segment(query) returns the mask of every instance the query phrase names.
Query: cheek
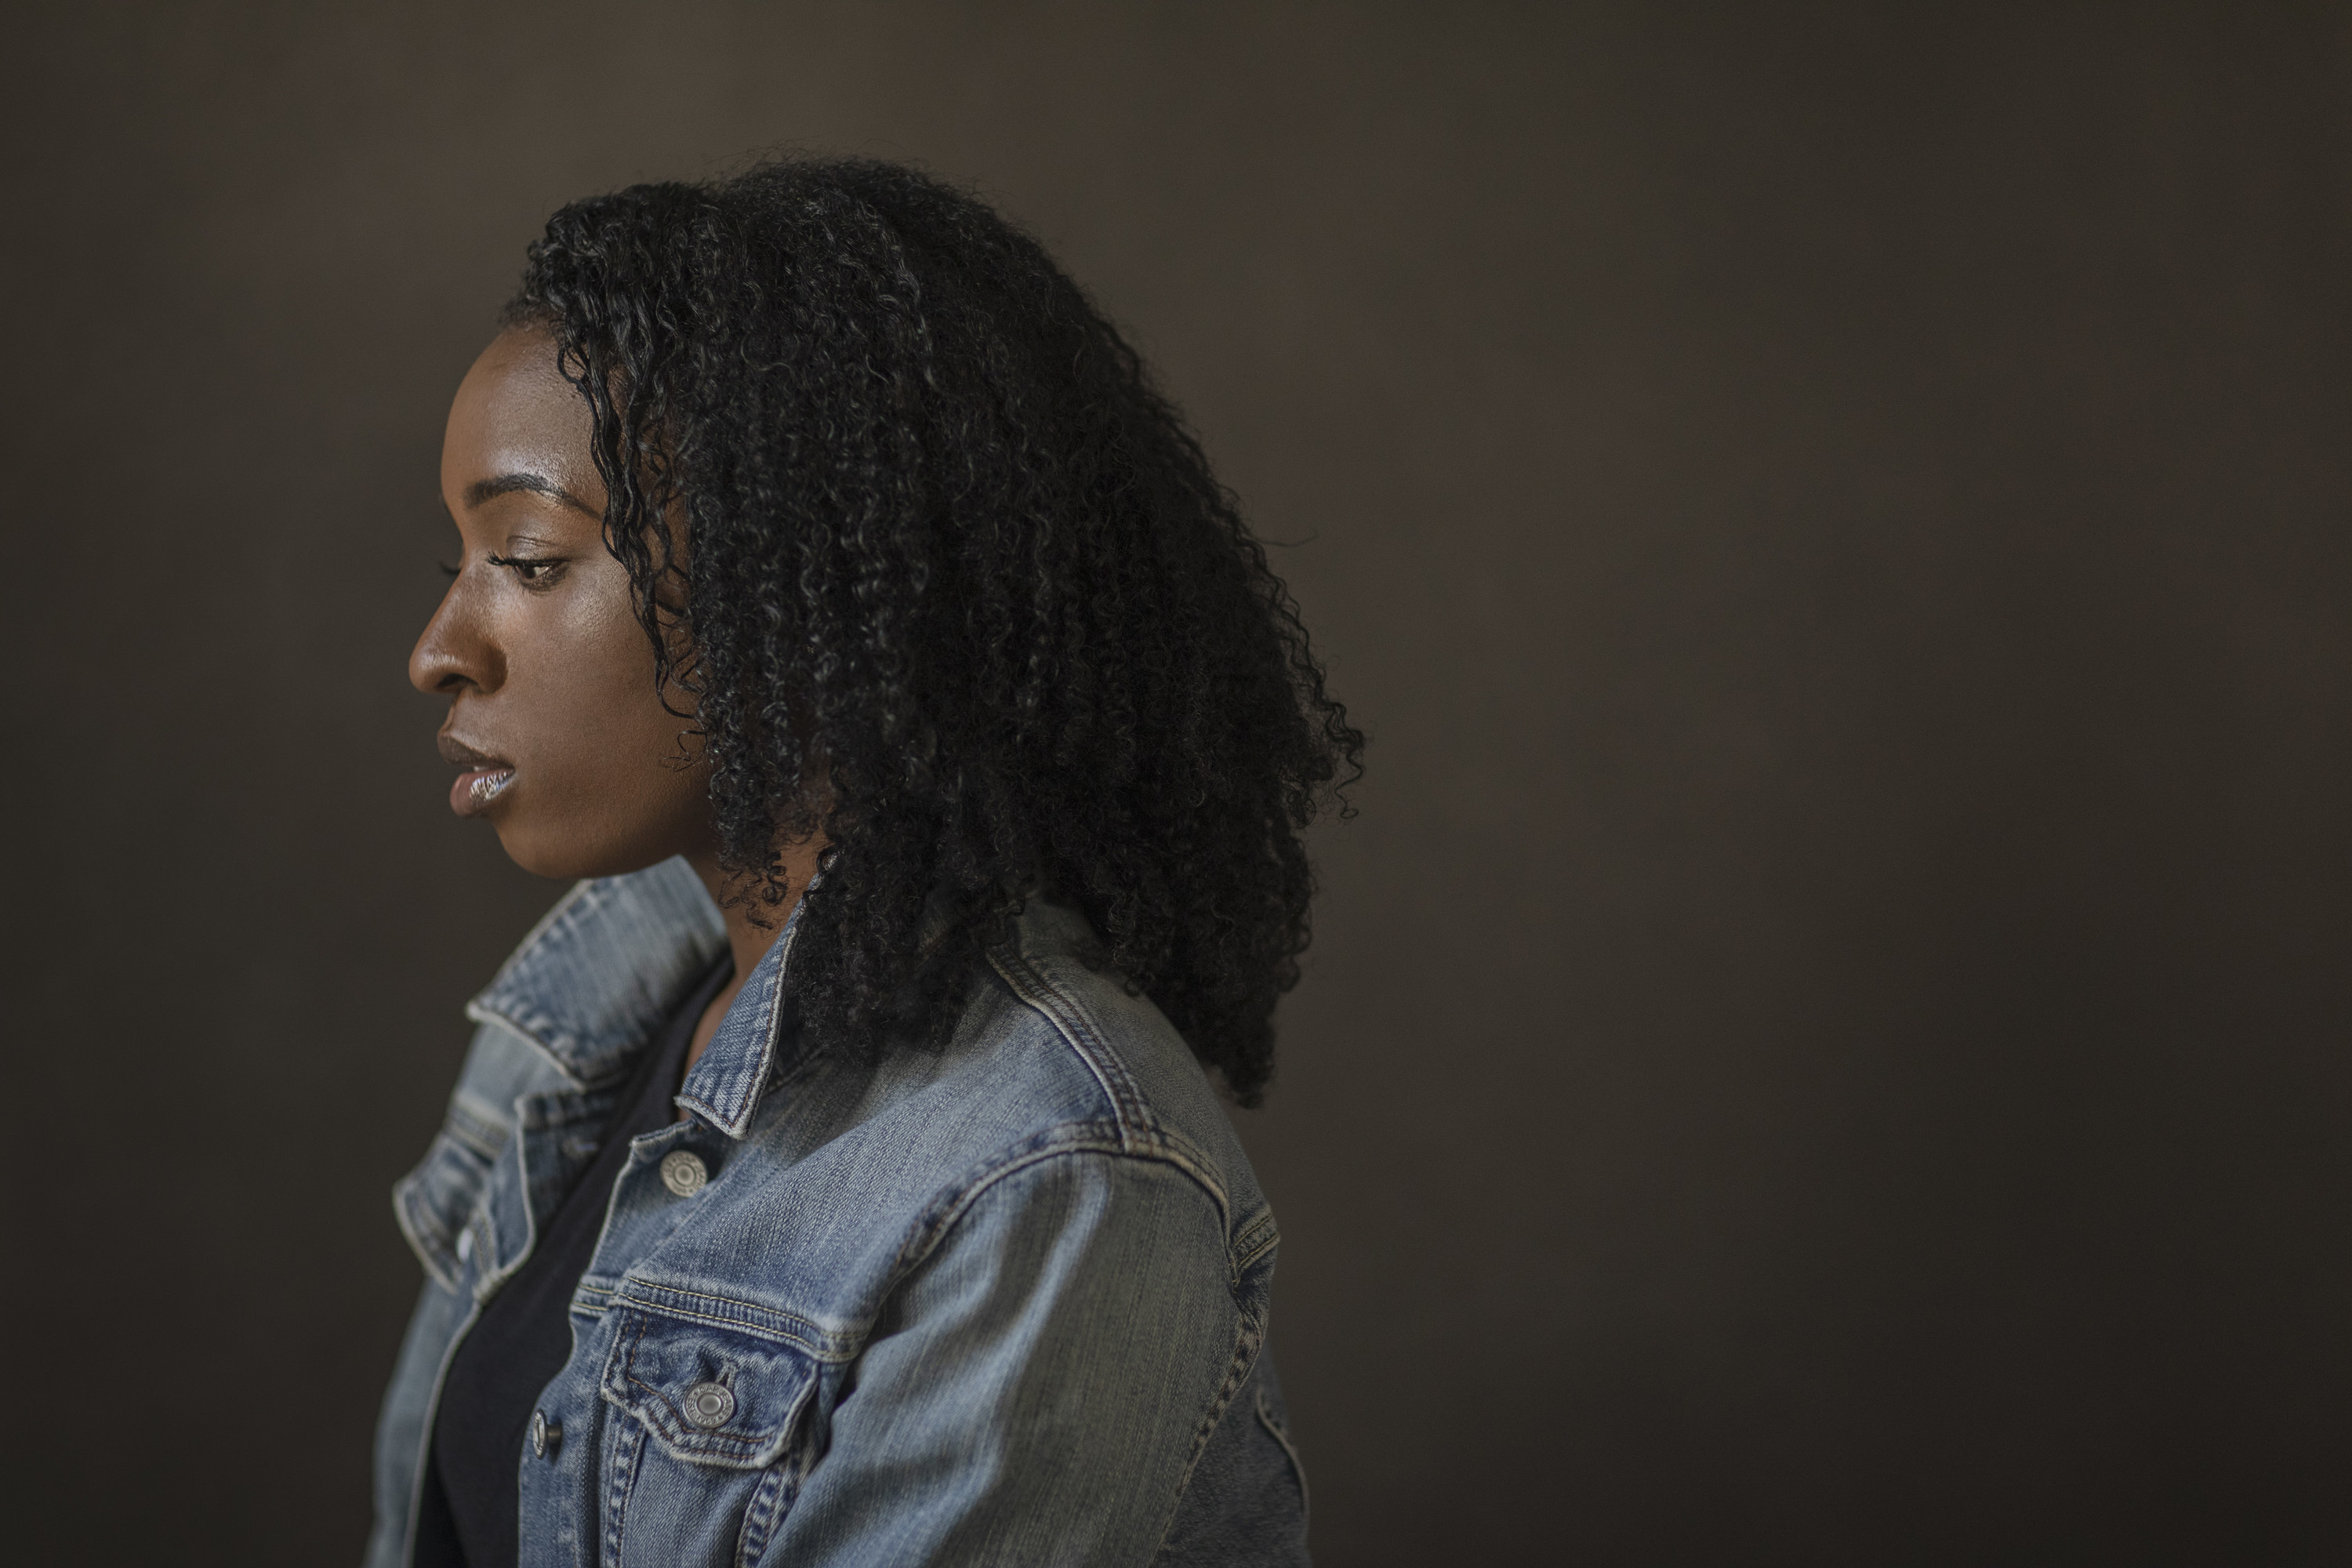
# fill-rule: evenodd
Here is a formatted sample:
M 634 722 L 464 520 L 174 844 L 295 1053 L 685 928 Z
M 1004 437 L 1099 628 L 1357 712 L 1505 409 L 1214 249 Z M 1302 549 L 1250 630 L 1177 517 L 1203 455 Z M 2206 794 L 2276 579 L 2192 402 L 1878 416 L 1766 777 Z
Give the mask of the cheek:
M 567 726 L 584 737 L 597 737 L 625 748 L 655 729 L 674 730 L 678 726 L 665 714 L 654 689 L 654 652 L 623 594 L 607 591 L 570 605 L 552 628 L 546 673 L 552 709 L 564 714 Z
M 528 709 L 528 737 L 510 809 L 497 819 L 501 837 L 513 858 L 541 874 L 566 877 L 618 874 L 697 849 L 708 815 L 706 771 L 679 740 L 691 722 L 667 710 L 655 689 L 653 651 L 623 592 L 582 596 L 543 623 L 522 668 L 523 648 L 514 648 L 509 678 L 513 696 Z

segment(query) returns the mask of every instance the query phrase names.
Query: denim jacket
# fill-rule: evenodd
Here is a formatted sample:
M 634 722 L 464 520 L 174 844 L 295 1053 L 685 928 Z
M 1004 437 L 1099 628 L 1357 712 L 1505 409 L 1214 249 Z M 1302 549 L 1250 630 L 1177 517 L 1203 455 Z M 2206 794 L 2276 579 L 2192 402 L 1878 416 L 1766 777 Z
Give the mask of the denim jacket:
M 1069 909 L 1034 901 L 981 977 L 947 1047 L 804 1051 L 782 1003 L 793 925 L 756 967 L 677 1099 L 688 1118 L 635 1140 L 571 1310 L 572 1354 L 543 1393 L 519 1464 L 524 1565 L 1305 1563 L 1305 1486 L 1264 1344 L 1277 1237 L 1274 1220 L 1212 1087 L 1178 1034 L 1151 1004 L 1078 960 L 1088 929 Z M 370 1568 L 408 1563 L 421 1472 L 443 1369 L 480 1309 L 516 1271 L 611 1119 L 634 1061 L 726 941 L 719 914 L 690 868 L 674 860 L 639 874 L 582 883 L 549 915 L 467 1010 L 478 1027 L 441 1131 L 394 1195 L 397 1215 L 427 1275 L 379 1420 Z

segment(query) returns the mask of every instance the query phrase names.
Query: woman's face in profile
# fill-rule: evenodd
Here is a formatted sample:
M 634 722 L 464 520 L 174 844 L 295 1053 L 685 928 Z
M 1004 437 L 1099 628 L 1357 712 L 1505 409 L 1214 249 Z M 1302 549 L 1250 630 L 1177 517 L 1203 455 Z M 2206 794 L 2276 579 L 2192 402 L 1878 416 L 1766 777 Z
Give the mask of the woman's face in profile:
M 604 546 L 600 527 L 606 494 L 590 457 L 591 415 L 583 397 L 558 374 L 552 341 L 540 332 L 509 331 L 496 338 L 466 375 L 449 412 L 441 466 L 441 495 L 463 541 L 457 574 L 408 661 L 412 684 L 451 703 L 438 739 L 443 756 L 459 769 L 450 802 L 458 815 L 486 817 L 516 863 L 543 877 L 568 879 L 633 872 L 677 854 L 699 855 L 710 847 L 707 761 L 656 691 L 653 650 L 633 611 L 627 572 Z

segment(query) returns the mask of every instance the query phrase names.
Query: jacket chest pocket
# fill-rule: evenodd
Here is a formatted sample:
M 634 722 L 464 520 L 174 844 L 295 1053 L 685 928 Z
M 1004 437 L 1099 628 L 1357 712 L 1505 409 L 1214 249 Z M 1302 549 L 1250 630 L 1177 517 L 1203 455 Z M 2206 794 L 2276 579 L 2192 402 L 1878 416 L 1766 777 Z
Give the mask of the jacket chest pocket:
M 790 1503 L 808 1458 L 793 1447 L 817 1381 L 816 1362 L 804 1352 L 754 1334 L 620 1307 L 616 1334 L 599 1391 L 613 1411 L 603 1458 L 600 1562 L 608 1568 L 683 1568 L 754 1563 Z

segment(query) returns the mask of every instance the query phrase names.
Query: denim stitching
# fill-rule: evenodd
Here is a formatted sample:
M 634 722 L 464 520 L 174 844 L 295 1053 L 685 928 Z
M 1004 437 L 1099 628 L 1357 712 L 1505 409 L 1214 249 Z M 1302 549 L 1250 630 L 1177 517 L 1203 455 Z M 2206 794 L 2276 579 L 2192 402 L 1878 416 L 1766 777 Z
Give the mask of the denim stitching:
M 1050 952 L 1035 959 L 1016 948 L 1003 957 L 989 956 L 1013 1000 L 1032 1010 L 1078 1056 L 1110 1103 L 1110 1119 L 1051 1130 L 967 1173 L 961 1183 L 940 1189 L 909 1227 L 876 1300 L 881 1313 L 908 1272 L 934 1255 L 966 1213 L 996 1182 L 1062 1155 L 1097 1153 L 1171 1164 L 1199 1186 L 1225 1218 L 1228 1259 L 1234 1284 L 1263 1265 L 1278 1242 L 1272 1214 L 1262 1206 L 1239 1225 L 1207 1153 L 1163 1131 L 1115 1046 L 1121 1015 L 1100 1013 L 1069 990 Z M 791 1312 L 710 1293 L 624 1279 L 614 1288 L 582 1285 L 571 1305 L 574 1315 L 595 1319 L 621 1303 L 672 1322 L 707 1325 L 777 1342 L 829 1364 L 855 1358 L 873 1327 L 873 1318 L 836 1334 Z M 813 1458 L 796 1452 L 781 1458 L 755 1484 L 737 1545 L 747 1564 L 767 1549 Z M 1244 1309 L 1226 1374 L 1210 1406 L 1176 1487 L 1179 1503 L 1238 1390 L 1244 1386 L 1264 1342 L 1264 1318 Z M 606 1560 L 618 1560 L 620 1528 L 627 1514 L 648 1437 L 667 1446 L 661 1430 L 641 1417 L 625 1424 L 609 1453 L 607 1502 L 613 1524 Z M 583 883 L 532 933 L 534 942 L 560 924 L 569 929 L 614 901 L 608 888 Z M 486 1127 L 478 1114 L 458 1123 L 454 1110 L 446 1134 L 463 1163 L 496 1160 L 477 1142 Z M 633 1375 L 642 1341 L 656 1324 L 640 1320 L 632 1339 L 624 1385 L 653 1395 L 655 1408 L 675 1416 L 676 1406 L 662 1390 Z M 824 1378 L 811 1378 L 778 1436 L 789 1443 L 793 1428 L 821 1407 Z M 1304 1501 L 1307 1483 L 1297 1455 L 1271 1416 L 1271 1405 L 1261 1390 L 1256 1414 L 1285 1448 Z M 446 1233 L 421 1184 L 411 1198 L 417 1220 L 441 1240 Z M 803 1050 L 774 1071 L 777 1081 L 814 1069 L 814 1053 Z M 541 1044 L 506 1017 L 482 1019 L 499 1025 L 546 1057 Z M 446 1162 L 432 1185 L 437 1189 L 467 1173 Z M 746 1440 L 703 1434 L 713 1449 L 731 1449 Z M 489 1215 L 475 1220 L 484 1237 L 494 1234 Z M 806 1333 L 775 1327 L 780 1322 L 803 1325 Z M 481 1263 L 495 1257 L 495 1246 L 484 1246 Z M 527 1194 L 523 1229 L 532 1229 Z M 697 1311 L 688 1302 L 709 1303 L 711 1311 Z M 856 1349 L 827 1350 L 855 1341 Z M 1052 1046 L 1032 1035 L 1051 1057 Z M 565 1079 L 580 1081 L 559 1063 Z
M 717 1085 L 720 1098 L 729 1100 L 735 1109 L 727 1111 L 698 1095 L 685 1093 L 683 1084 L 677 1099 L 680 1106 L 701 1114 L 718 1129 L 739 1142 L 747 1133 L 776 1061 L 790 977 L 789 967 L 798 932 L 801 907 L 796 903 L 781 935 L 772 981 L 760 1005 L 763 1011 L 758 1026 L 763 1040 L 755 1060 L 745 1063 Z
M 1014 950 L 993 950 L 988 959 L 1015 994 L 1048 1021 L 1088 1067 L 1113 1103 L 1123 1141 L 1131 1139 L 1134 1130 L 1151 1123 L 1135 1085 L 1113 1053 L 1094 1037 L 1096 1033 L 1067 996 L 1042 975 L 1024 955 Z
M 853 1359 L 855 1352 L 831 1351 L 792 1332 L 737 1318 L 722 1317 L 673 1305 L 635 1292 L 648 1290 L 701 1300 L 793 1321 L 828 1342 L 840 1338 L 796 1315 L 712 1295 L 625 1279 L 617 1289 L 598 1292 L 608 1297 L 607 1307 L 616 1304 L 631 1307 L 647 1314 L 703 1322 L 793 1345 L 824 1361 L 836 1362 Z
M 464 1149 L 478 1156 L 487 1163 L 494 1162 L 510 1131 L 503 1126 L 489 1123 L 461 1108 L 454 1100 L 446 1107 L 443 1133 Z
M 1281 1424 L 1276 1421 L 1272 1414 L 1270 1395 L 1262 1384 L 1255 1402 L 1259 1421 L 1280 1446 L 1287 1458 L 1300 1492 L 1302 1521 L 1311 1522 L 1311 1504 L 1307 1481 L 1301 1458 Z
M 635 1421 L 622 1424 L 614 1440 L 613 1465 L 607 1489 L 606 1513 L 600 1554 L 604 1568 L 621 1568 L 622 1531 L 628 1500 L 633 1488 L 646 1436 L 644 1428 Z
M 983 1193 L 1008 1176 L 1055 1158 L 1089 1153 L 1171 1166 L 1183 1173 L 1203 1191 L 1218 1211 L 1221 1230 L 1230 1222 L 1228 1201 L 1221 1187 L 1179 1150 L 1163 1140 L 1154 1140 L 1151 1146 L 1139 1148 L 1083 1135 L 1070 1136 L 1070 1129 L 1100 1126 L 1097 1123 L 1079 1123 L 1049 1130 L 1015 1147 L 1009 1156 L 985 1168 L 963 1187 L 951 1189 L 929 1205 L 911 1227 L 886 1279 L 880 1295 L 886 1300 L 902 1280 L 935 1251 L 947 1234 Z
M 1247 1380 L 1264 1335 L 1263 1321 L 1244 1311 L 1239 1315 L 1235 1348 L 1226 1375 L 1195 1434 L 1192 1450 L 1178 1482 L 1152 1553 L 1156 1558 L 1175 1521 L 1189 1484 L 1200 1460 L 1235 1394 Z
M 730 1457 L 748 1459 L 763 1446 L 765 1439 L 752 1436 L 737 1436 L 723 1430 L 701 1429 L 700 1442 L 709 1444 L 714 1453 L 731 1445 L 734 1453 L 719 1453 L 718 1457 Z M 658 1385 L 647 1383 L 625 1370 L 624 1374 L 629 1384 L 640 1389 L 656 1400 L 681 1425 L 690 1427 L 694 1425 Z M 690 1448 L 697 1445 L 682 1445 Z
M 468 1005 L 467 1015 L 480 1024 L 499 1026 L 522 1042 L 574 1089 L 584 1091 L 616 1081 L 622 1074 L 608 1073 L 593 1082 L 582 1077 L 576 1064 L 566 1061 L 552 1045 L 540 1037 L 525 1020 L 497 1011 L 478 1001 Z M 555 1033 L 551 1025 L 541 1024 L 550 1035 Z
M 682 1426 L 695 1426 L 669 1397 L 665 1389 L 635 1376 L 633 1370 L 643 1341 L 654 1325 L 653 1314 L 640 1312 L 625 1340 L 616 1339 L 599 1393 L 606 1402 L 631 1416 L 630 1428 L 650 1431 L 654 1424 L 645 1414 L 646 1401 L 631 1402 L 625 1389 L 614 1386 L 615 1376 L 649 1395 Z M 783 1412 L 772 1434 L 761 1431 L 743 1434 L 699 1429 L 699 1443 L 679 1443 L 681 1447 L 708 1459 L 750 1461 L 772 1442 L 777 1446 L 780 1460 L 790 1448 L 792 1434 L 811 1406 L 821 1380 L 812 1369 Z M 666 1447 L 673 1440 L 665 1436 Z
M 755 1488 L 741 1527 L 735 1559 L 737 1568 L 752 1568 L 764 1551 L 782 1512 L 777 1505 L 784 1487 L 789 1460 L 781 1458 L 765 1472 Z
M 1233 1245 L 1241 1253 L 1232 1262 L 1233 1276 L 1235 1280 L 1279 1244 L 1279 1236 L 1271 1209 L 1262 1212 L 1260 1217 L 1251 1223 Z
M 1209 1196 L 1226 1224 L 1230 1201 L 1213 1178 L 1174 1140 L 1153 1140 L 1158 1146 L 1134 1150 L 1086 1131 L 1101 1123 L 1080 1123 L 1050 1130 L 1015 1147 L 1009 1157 L 982 1169 L 968 1182 L 940 1195 L 916 1218 L 877 1295 L 885 1300 L 906 1277 L 925 1261 L 973 1202 L 1003 1178 L 1055 1157 L 1091 1153 L 1169 1165 L 1181 1172 Z M 836 1332 L 785 1310 L 718 1295 L 625 1278 L 611 1292 L 583 1285 L 579 1289 L 608 1297 L 604 1310 L 623 1304 L 654 1315 L 702 1322 L 789 1344 L 825 1362 L 845 1363 L 860 1354 L 871 1319 Z M 754 1318 L 719 1316 L 675 1303 L 677 1297 L 758 1315 Z M 807 1336 L 758 1320 L 782 1319 L 804 1326 Z
M 414 1173 L 394 1187 L 393 1197 L 396 1223 L 432 1280 L 454 1295 L 458 1291 L 461 1278 L 449 1265 L 454 1262 L 454 1242 L 436 1214 L 428 1209 L 417 1215 L 411 1213 L 412 1202 L 422 1210 L 425 1203 L 415 1190 L 421 1184 Z

